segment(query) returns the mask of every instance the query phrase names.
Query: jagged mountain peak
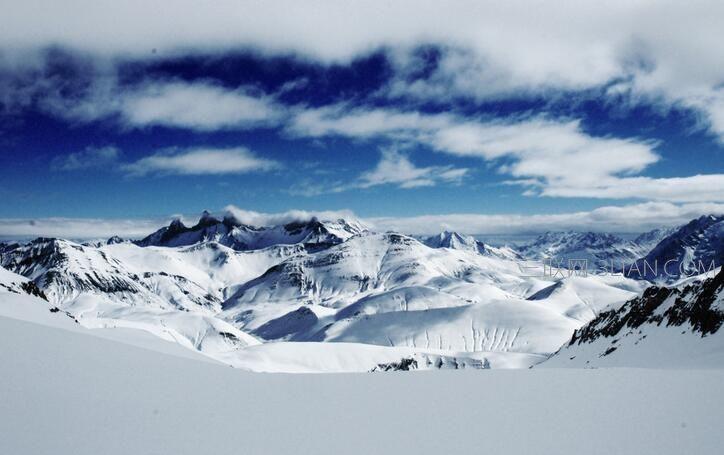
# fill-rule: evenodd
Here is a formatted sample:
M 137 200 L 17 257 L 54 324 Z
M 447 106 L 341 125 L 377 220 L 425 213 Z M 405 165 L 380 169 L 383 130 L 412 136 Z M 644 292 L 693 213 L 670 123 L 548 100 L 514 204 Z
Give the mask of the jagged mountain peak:
M 221 223 L 221 221 L 215 217 L 211 215 L 210 211 L 204 210 L 196 225 L 192 229 L 197 229 L 203 227 L 212 226 Z
M 664 238 L 659 242 L 647 253 L 634 262 L 629 269 L 629 276 L 655 281 L 673 282 L 684 276 L 698 275 L 724 264 L 724 215 L 716 215 L 712 214 L 699 217 L 680 227 Z
M 445 230 L 436 235 L 428 237 L 423 240 L 423 243 L 433 248 L 473 249 L 477 250 L 479 243 L 474 237 L 457 233 L 459 232 Z
M 106 240 L 105 244 L 110 245 L 124 243 L 128 242 L 128 240 L 122 238 L 122 237 L 115 235 L 117 236 L 113 236 Z
M 471 252 L 482 255 L 498 257 L 503 259 L 516 260 L 520 259 L 520 255 L 515 251 L 509 247 L 493 247 L 482 242 L 469 235 L 462 234 L 455 231 L 444 230 L 439 234 L 422 239 L 421 242 L 431 248 L 446 248 Z
M 193 227 L 187 227 L 179 220 L 175 220 L 167 227 L 162 228 L 136 243 L 140 246 L 164 246 L 169 247 L 186 246 L 204 242 L 216 242 L 239 251 L 260 249 L 275 245 L 292 244 L 303 244 L 315 248 L 321 248 L 340 243 L 352 236 L 365 232 L 365 228 L 359 224 L 341 219 L 334 221 L 323 221 L 315 217 L 304 220 L 299 220 L 276 226 L 260 227 L 251 226 L 243 223 L 232 213 L 228 213 L 220 220 L 204 210 L 199 220 Z

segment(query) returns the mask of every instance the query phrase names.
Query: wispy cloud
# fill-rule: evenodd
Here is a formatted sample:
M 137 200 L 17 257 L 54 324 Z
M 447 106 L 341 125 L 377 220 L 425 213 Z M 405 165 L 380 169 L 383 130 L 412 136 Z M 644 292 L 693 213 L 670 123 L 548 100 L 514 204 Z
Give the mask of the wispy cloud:
M 510 182 L 525 187 L 524 194 L 551 197 L 576 197 L 653 200 L 683 202 L 724 200 L 724 174 L 714 174 L 652 179 L 641 174 L 660 159 L 655 142 L 644 139 L 594 136 L 585 132 L 577 119 L 554 119 L 545 115 L 500 119 L 466 117 L 453 113 L 430 114 L 412 110 L 352 106 L 342 103 L 319 107 L 283 106 L 273 97 L 241 88 L 229 89 L 203 82 L 189 83 L 175 81 L 146 84 L 109 97 L 117 89 L 101 89 L 99 98 L 92 96 L 71 106 L 57 105 L 57 111 L 85 121 L 115 114 L 126 126 L 137 127 L 160 125 L 207 131 L 229 128 L 241 129 L 262 126 L 283 127 L 288 135 L 309 138 L 340 136 L 361 140 L 374 139 L 400 144 L 417 144 L 450 155 L 480 158 L 503 174 L 512 177 Z M 384 157 L 377 167 L 361 176 L 357 182 L 324 186 L 321 192 L 339 192 L 351 188 L 362 188 L 394 183 L 401 188 L 413 188 L 461 180 L 469 171 L 445 166 L 422 168 L 414 166 L 408 157 L 398 154 Z M 276 164 L 247 152 L 228 152 L 233 154 L 223 167 L 220 161 L 205 160 L 203 153 L 175 154 L 159 153 L 123 167 L 127 172 L 139 175 L 155 172 L 198 174 L 234 173 L 269 169 Z M 79 169 L 82 162 L 99 161 L 108 150 L 88 151 L 67 157 L 67 162 L 56 166 Z M 320 194 L 312 188 L 302 190 L 308 194 Z
M 433 234 L 447 229 L 469 234 L 527 234 L 559 230 L 590 230 L 602 232 L 625 232 L 636 233 L 664 226 L 677 226 L 705 214 L 724 214 L 724 204 L 705 203 L 675 204 L 663 202 L 648 202 L 621 206 L 605 206 L 593 210 L 555 214 L 486 214 L 464 213 L 438 215 L 434 214 L 406 217 L 379 217 L 359 218 L 351 210 L 328 211 L 312 211 L 294 210 L 278 213 L 267 213 L 245 210 L 232 205 L 222 211 L 232 214 L 241 222 L 255 226 L 265 226 L 289 223 L 293 221 L 308 221 L 314 217 L 324 220 L 335 220 L 340 218 L 356 221 L 373 230 L 381 232 L 391 230 L 411 234 Z M 0 219 L 0 238 L 45 236 L 72 239 L 107 238 L 116 234 L 126 238 L 141 238 L 156 230 L 178 216 L 149 219 L 39 218 L 35 219 Z M 197 217 L 188 216 L 184 219 L 189 223 L 195 222 Z
M 613 81 L 629 81 L 632 95 L 662 98 L 667 104 L 687 106 L 703 115 L 712 132 L 724 138 L 721 85 L 724 75 L 720 62 L 724 45 L 724 34 L 720 19 L 724 13 L 722 3 L 709 1 L 678 2 L 582 1 L 526 5 L 516 2 L 466 3 L 465 7 L 452 9 L 438 2 L 396 2 L 379 9 L 362 2 L 346 2 L 303 4 L 293 1 L 254 5 L 251 15 L 249 2 L 228 2 L 200 12 L 193 0 L 161 0 L 157 9 L 165 14 L 148 14 L 148 5 L 139 1 L 118 2 L 89 8 L 86 1 L 70 0 L 54 6 L 40 0 L 29 0 L 0 15 L 0 46 L 6 66 L 34 65 L 33 52 L 52 46 L 76 49 L 106 62 L 121 55 L 125 60 L 154 60 L 160 57 L 150 51 L 154 46 L 168 55 L 219 53 L 233 49 L 251 49 L 262 54 L 292 54 L 315 62 L 343 64 L 374 49 L 387 49 L 391 61 L 392 79 L 382 92 L 386 97 L 433 101 L 454 97 L 482 100 L 576 92 L 605 86 Z M 210 128 L 204 119 L 192 113 L 173 113 L 149 109 L 154 121 Z M 188 92 L 171 94 L 162 90 L 138 95 L 176 100 L 183 106 L 196 95 Z M 237 101 L 222 94 L 222 106 L 248 105 L 245 91 L 237 94 Z M 422 44 L 439 49 L 434 65 L 417 51 Z M 130 103 L 129 109 L 138 108 L 139 120 L 150 114 L 144 101 Z M 286 18 L 280 34 L 280 17 Z M 83 11 L 83 21 L 78 21 L 78 11 Z
M 621 206 L 605 206 L 593 210 L 556 214 L 514 214 L 492 215 L 467 213 L 463 214 L 427 215 L 408 217 L 387 217 L 367 218 L 367 222 L 379 231 L 392 230 L 414 234 L 431 234 L 446 230 L 450 230 L 470 234 L 521 234 L 539 233 L 547 231 L 571 230 L 638 233 L 660 227 L 680 225 L 704 214 L 724 214 L 724 204 L 709 203 L 675 204 L 664 202 L 647 202 Z
M 48 218 L 10 218 L 0 219 L 0 238 L 20 238 L 51 237 L 78 240 L 109 238 L 116 235 L 126 238 L 139 238 L 144 237 L 160 227 L 169 223 L 173 217 L 146 219 L 118 219 L 84 218 L 52 217 Z
M 360 188 L 367 188 L 380 185 L 392 184 L 404 189 L 433 186 L 441 182 L 450 183 L 459 182 L 470 171 L 465 168 L 455 168 L 451 166 L 416 167 L 407 156 L 393 149 L 387 149 L 382 151 L 382 156 L 375 168 L 362 174 L 357 182 L 353 185 Z
M 233 205 L 229 205 L 225 207 L 224 211 L 232 215 L 240 222 L 246 224 L 259 227 L 285 224 L 293 222 L 305 222 L 314 218 L 322 220 L 332 221 L 340 219 L 357 222 L 363 224 L 365 224 L 352 210 L 324 210 L 318 211 L 296 210 L 292 210 L 276 213 L 266 213 L 243 209 Z
M 261 126 L 276 121 L 280 116 L 279 109 L 271 98 L 261 94 L 254 94 L 242 88 L 230 90 L 208 83 L 189 83 L 174 82 L 149 84 L 140 89 L 122 95 L 122 100 L 118 107 L 119 113 L 128 124 L 134 126 L 160 125 L 201 130 L 215 130 L 227 128 L 242 129 Z
M 586 134 L 577 120 L 554 120 L 539 116 L 514 120 L 479 120 L 459 117 L 451 114 L 425 114 L 388 109 L 349 108 L 343 104 L 307 110 L 299 114 L 289 126 L 290 133 L 302 136 L 342 136 L 360 139 L 385 138 L 427 146 L 441 152 L 458 156 L 477 157 L 492 163 L 500 173 L 513 177 L 512 183 L 527 187 L 525 194 L 542 196 L 656 200 L 677 202 L 706 201 L 724 201 L 724 174 L 716 174 L 654 179 L 637 175 L 660 159 L 653 141 L 631 138 L 600 137 Z
M 530 188 L 533 195 L 538 190 L 542 196 L 559 197 L 574 197 L 620 199 L 633 198 L 637 199 L 682 202 L 708 201 L 719 202 L 724 201 L 724 174 L 710 174 L 685 177 L 655 178 L 643 177 L 618 177 L 599 180 L 588 185 L 568 185 L 564 182 L 555 182 L 547 186 L 542 186 L 536 182 L 524 182 L 519 183 Z
M 451 166 L 435 166 L 419 167 L 412 162 L 410 157 L 394 148 L 384 148 L 381 153 L 381 158 L 373 169 L 364 172 L 352 181 L 310 181 L 306 180 L 293 186 L 289 191 L 291 194 L 310 197 L 330 193 L 338 193 L 358 189 L 364 189 L 386 185 L 392 185 L 402 189 L 411 189 L 435 186 L 439 184 L 460 184 L 471 170 L 467 168 L 458 168 Z
M 130 175 L 139 176 L 150 174 L 170 174 L 191 175 L 214 174 L 234 174 L 269 171 L 280 167 L 280 164 L 274 161 L 258 157 L 246 148 L 238 147 L 234 148 L 199 148 L 177 151 L 159 152 L 130 164 L 123 165 L 122 169 Z
M 51 163 L 51 168 L 55 170 L 66 171 L 86 170 L 90 169 L 114 167 L 121 155 L 120 151 L 114 146 L 106 146 L 104 147 L 88 147 L 81 151 L 71 153 L 67 155 L 56 157 Z
M 50 79 L 35 89 L 46 92 L 40 101 L 41 107 L 57 116 L 76 122 L 85 123 L 106 119 L 114 120 L 124 128 L 142 128 L 157 126 L 203 131 L 230 129 L 240 130 L 261 127 L 279 122 L 282 116 L 282 109 L 273 98 L 249 87 L 226 88 L 211 82 L 148 81 L 132 86 L 120 86 L 113 75 L 99 73 L 91 79 L 81 96 L 67 97 L 62 92 L 61 87 L 52 87 L 57 81 Z

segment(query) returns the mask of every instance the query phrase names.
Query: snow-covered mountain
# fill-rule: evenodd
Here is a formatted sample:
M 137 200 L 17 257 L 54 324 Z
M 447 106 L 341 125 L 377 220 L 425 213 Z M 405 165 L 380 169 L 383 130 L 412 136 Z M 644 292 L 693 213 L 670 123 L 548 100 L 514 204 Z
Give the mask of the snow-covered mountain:
M 510 259 L 520 259 L 520 256 L 512 249 L 508 247 L 494 247 L 487 245 L 471 236 L 448 231 L 444 231 L 436 235 L 424 238 L 420 241 L 430 248 L 447 248 L 467 251 L 484 255 L 495 256 Z
M 27 278 L 0 267 L 0 292 L 20 294 L 25 294 L 39 298 L 47 301 L 47 298 L 44 292 L 33 282 Z
M 323 251 L 296 256 L 281 262 L 262 275 L 240 287 L 224 304 L 223 318 L 265 340 L 327 341 L 434 350 L 438 353 L 466 353 L 473 357 L 492 352 L 529 355 L 532 363 L 539 361 L 546 352 L 552 352 L 570 337 L 574 329 L 594 317 L 602 307 L 633 297 L 641 288 L 637 282 L 618 277 L 571 278 L 567 280 L 568 293 L 552 293 L 545 298 L 526 300 L 528 296 L 554 283 L 521 276 L 517 261 L 484 255 L 466 249 L 430 248 L 413 238 L 397 233 L 361 235 Z
M 670 287 L 651 286 L 642 295 L 629 301 L 622 306 L 609 309 L 575 332 L 569 343 L 545 363 L 545 367 L 566 366 L 591 367 L 605 366 L 650 367 L 709 367 L 724 365 L 724 331 L 720 330 L 724 320 L 724 268 L 717 273 L 688 279 L 678 285 Z
M 120 327 L 141 329 L 188 347 L 217 357 L 243 346 L 258 344 L 256 339 L 214 316 L 220 310 L 223 294 L 223 280 L 227 278 L 233 281 L 247 273 L 241 266 L 232 261 L 238 253 L 219 245 L 207 244 L 176 250 L 144 248 L 128 243 L 109 245 L 98 248 L 84 246 L 64 240 L 41 238 L 27 244 L 7 246 L 0 256 L 0 266 L 33 281 L 52 304 L 73 315 L 80 323 L 89 328 L 108 327 Z
M 633 241 L 640 249 L 646 252 L 650 251 L 665 238 L 671 235 L 681 228 L 681 226 L 676 226 L 672 227 L 664 227 L 645 232 L 637 236 Z
M 403 234 L 370 232 L 361 225 L 341 220 L 331 222 L 314 219 L 277 226 L 255 227 L 244 225 L 228 216 L 219 220 L 205 212 L 195 226 L 188 228 L 177 221 L 139 242 L 117 240 L 83 245 L 65 240 L 40 238 L 26 244 L 6 244 L 0 247 L 0 265 L 15 277 L 22 275 L 25 284 L 12 283 L 13 292 L 32 286 L 50 302 L 88 328 L 138 328 L 233 366 L 258 371 L 358 371 L 403 369 L 527 367 L 541 362 L 569 340 L 575 331 L 602 313 L 616 309 L 642 292 L 648 282 L 609 275 L 572 276 L 561 279 L 531 275 L 521 268 L 520 255 L 509 248 L 492 248 L 471 237 L 448 231 L 421 241 Z M 600 258 L 624 254 L 628 257 L 637 247 L 616 237 L 598 234 L 548 233 L 525 251 L 538 257 L 562 254 Z M 663 231 L 642 236 L 639 243 L 653 242 Z
M 191 227 L 185 226 L 181 220 L 176 219 L 168 226 L 160 229 L 136 243 L 141 246 L 186 246 L 204 242 L 213 241 L 240 251 L 261 249 L 276 245 L 302 244 L 312 248 L 321 248 L 340 243 L 354 235 L 364 232 L 365 228 L 358 223 L 344 220 L 321 221 L 316 218 L 270 227 L 256 227 L 243 224 L 229 213 L 220 221 L 205 210 L 197 224 Z
M 653 281 L 673 282 L 683 276 L 692 276 L 701 274 L 724 265 L 724 215 L 707 215 L 693 220 L 687 224 L 677 229 L 662 239 L 649 252 L 633 263 L 626 273 L 633 278 L 641 278 Z
M 632 241 L 627 241 L 613 234 L 603 233 L 567 231 L 569 232 L 547 232 L 539 236 L 532 242 L 522 245 L 518 248 L 521 254 L 530 260 L 551 260 L 563 267 L 568 267 L 568 260 L 589 260 L 589 267 L 596 268 L 605 267 L 610 270 L 612 263 L 615 268 L 620 268 L 638 258 L 647 251 L 644 246 Z

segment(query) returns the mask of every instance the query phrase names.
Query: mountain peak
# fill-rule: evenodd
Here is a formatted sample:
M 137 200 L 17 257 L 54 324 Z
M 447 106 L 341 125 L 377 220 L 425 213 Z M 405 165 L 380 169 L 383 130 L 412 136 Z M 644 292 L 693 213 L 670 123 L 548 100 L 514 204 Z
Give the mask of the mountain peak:
M 186 229 L 185 225 L 179 217 L 177 217 L 173 219 L 169 225 L 169 229 L 173 230 Z
M 204 227 L 212 226 L 220 223 L 221 221 L 216 218 L 212 216 L 210 212 L 206 210 L 204 210 L 198 222 L 194 227 L 194 229 Z
M 423 243 L 429 247 L 434 248 L 448 248 L 452 249 L 473 251 L 477 253 L 483 253 L 485 249 L 484 245 L 471 236 L 461 234 L 457 232 L 445 230 L 438 234 L 424 239 L 423 238 Z

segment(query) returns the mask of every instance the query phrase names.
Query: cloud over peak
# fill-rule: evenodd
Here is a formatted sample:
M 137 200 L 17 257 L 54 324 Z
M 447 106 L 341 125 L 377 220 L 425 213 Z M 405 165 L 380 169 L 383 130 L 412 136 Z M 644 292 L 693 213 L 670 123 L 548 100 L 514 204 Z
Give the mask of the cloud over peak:
M 359 223 L 365 227 L 380 232 L 391 230 L 409 234 L 434 234 L 443 230 L 449 230 L 470 234 L 529 234 L 550 231 L 571 230 L 639 233 L 659 227 L 680 225 L 704 214 L 724 214 L 724 205 L 707 203 L 685 204 L 672 204 L 661 201 L 620 206 L 605 206 L 589 211 L 572 212 L 556 214 L 491 214 L 457 213 L 442 215 L 433 214 L 407 217 L 373 217 L 361 219 L 350 210 L 328 211 L 314 211 L 294 210 L 278 213 L 268 213 L 246 210 L 230 205 L 224 209 L 243 223 L 255 226 L 267 226 L 299 221 L 308 221 L 315 217 L 322 220 L 336 220 L 341 218 Z M 45 218 L 0 218 L 0 238 L 23 238 L 46 236 L 73 239 L 107 238 L 116 234 L 126 238 L 142 238 L 179 216 L 153 219 Z M 191 225 L 197 219 L 197 215 L 184 217 Z

